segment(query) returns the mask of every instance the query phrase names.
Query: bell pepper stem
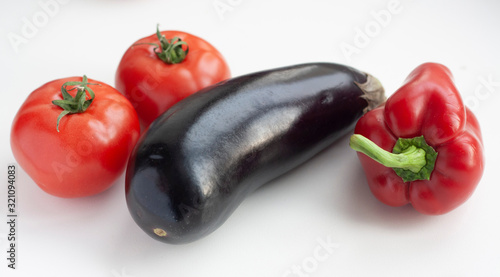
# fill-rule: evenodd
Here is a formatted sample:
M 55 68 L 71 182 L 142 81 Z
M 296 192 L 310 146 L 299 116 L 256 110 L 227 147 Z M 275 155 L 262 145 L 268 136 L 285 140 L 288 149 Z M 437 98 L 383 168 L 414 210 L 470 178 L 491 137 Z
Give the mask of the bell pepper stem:
M 404 169 L 417 173 L 426 165 L 426 151 L 413 145 L 409 147 L 402 152 L 397 154 L 386 151 L 364 136 L 357 134 L 353 134 L 350 139 L 350 147 L 359 152 L 363 153 L 379 163 L 387 167 Z

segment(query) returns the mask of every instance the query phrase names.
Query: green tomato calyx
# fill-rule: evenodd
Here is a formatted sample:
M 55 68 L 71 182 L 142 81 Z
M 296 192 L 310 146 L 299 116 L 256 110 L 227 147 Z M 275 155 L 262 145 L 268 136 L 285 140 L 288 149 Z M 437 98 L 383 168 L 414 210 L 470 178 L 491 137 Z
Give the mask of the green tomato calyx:
M 58 133 L 59 131 L 59 125 L 61 118 L 69 114 L 80 113 L 85 112 L 91 104 L 95 98 L 95 94 L 93 90 L 88 85 L 101 85 L 96 83 L 88 83 L 87 76 L 84 75 L 81 82 L 77 81 L 72 81 L 66 82 L 62 85 L 61 90 L 63 99 L 59 100 L 53 100 L 52 103 L 57 106 L 63 109 L 63 110 L 59 115 L 57 119 L 57 123 L 56 127 Z M 78 90 L 74 98 L 69 92 L 69 91 Z M 89 97 L 87 97 L 87 92 L 88 94 Z

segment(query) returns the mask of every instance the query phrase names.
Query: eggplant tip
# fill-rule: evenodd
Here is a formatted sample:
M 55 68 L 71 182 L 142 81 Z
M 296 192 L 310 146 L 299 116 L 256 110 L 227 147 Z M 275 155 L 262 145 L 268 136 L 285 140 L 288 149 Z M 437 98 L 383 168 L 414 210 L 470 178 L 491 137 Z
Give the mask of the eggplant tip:
M 164 230 L 160 228 L 157 228 L 153 229 L 153 232 L 157 235 L 161 237 L 163 237 L 167 236 L 167 232 Z

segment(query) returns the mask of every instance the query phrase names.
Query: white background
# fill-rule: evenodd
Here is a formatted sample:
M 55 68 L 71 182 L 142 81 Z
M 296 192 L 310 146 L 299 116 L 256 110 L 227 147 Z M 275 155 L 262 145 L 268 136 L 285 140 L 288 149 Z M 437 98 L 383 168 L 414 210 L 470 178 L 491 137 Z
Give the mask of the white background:
M 388 10 L 389 0 L 367 1 L 204 0 L 192 1 L 102 0 L 62 0 L 48 10 L 42 7 L 51 0 L 34 1 L 3 1 L 0 8 L 1 113 L 0 158 L 0 217 L 6 222 L 7 208 L 7 165 L 15 162 L 9 144 L 10 125 L 17 110 L 29 93 L 46 82 L 59 78 L 84 75 L 114 85 L 115 70 L 125 50 L 138 39 L 153 34 L 158 22 L 161 29 L 183 30 L 205 38 L 221 51 L 227 60 L 234 76 L 269 68 L 307 62 L 325 61 L 347 64 L 372 74 L 380 79 L 389 95 L 397 89 L 413 68 L 426 61 L 440 62 L 450 68 L 464 99 L 476 114 L 482 127 L 486 152 L 486 169 L 482 180 L 471 199 L 456 210 L 441 216 L 424 216 L 409 207 L 392 208 L 378 202 L 371 194 L 354 151 L 349 150 L 347 136 L 301 167 L 266 185 L 248 197 L 223 226 L 211 235 L 194 243 L 178 246 L 163 244 L 150 238 L 135 225 L 126 208 L 123 176 L 109 190 L 97 196 L 80 199 L 60 199 L 42 192 L 22 169 L 18 169 L 18 242 L 16 271 L 7 268 L 7 223 L 0 224 L 0 276 L 83 276 L 106 277 L 179 276 L 301 276 L 291 272 L 301 270 L 303 276 L 500 276 L 500 188 L 498 180 L 498 104 L 500 100 L 500 1 L 419 1 L 401 0 L 395 3 L 397 9 L 379 23 L 375 19 Z M 36 22 L 36 30 L 23 34 L 24 25 Z M 26 40 L 18 46 L 9 40 L 14 34 Z M 321 241 L 333 244 L 329 252 L 323 251 Z M 357 49 L 354 53 L 346 53 L 341 49 L 347 45 Z

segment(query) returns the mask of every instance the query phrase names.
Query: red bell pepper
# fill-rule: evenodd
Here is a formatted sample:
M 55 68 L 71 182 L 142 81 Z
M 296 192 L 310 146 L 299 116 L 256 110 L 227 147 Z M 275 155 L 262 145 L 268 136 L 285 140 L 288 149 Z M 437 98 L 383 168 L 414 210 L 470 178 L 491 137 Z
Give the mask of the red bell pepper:
M 427 63 L 419 66 L 409 75 L 403 85 L 379 107 L 365 114 L 357 123 L 349 145 L 358 152 L 358 157 L 363 167 L 372 193 L 382 202 L 391 206 L 400 206 L 411 203 L 416 210 L 424 214 L 437 215 L 447 213 L 462 204 L 471 196 L 482 176 L 484 167 L 483 143 L 479 125 L 475 116 L 464 104 L 458 91 L 455 86 L 449 69 L 442 65 L 433 63 Z

